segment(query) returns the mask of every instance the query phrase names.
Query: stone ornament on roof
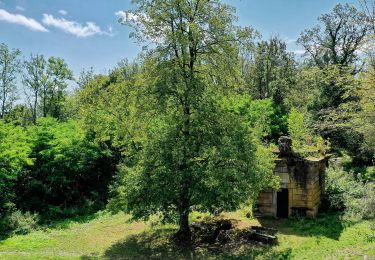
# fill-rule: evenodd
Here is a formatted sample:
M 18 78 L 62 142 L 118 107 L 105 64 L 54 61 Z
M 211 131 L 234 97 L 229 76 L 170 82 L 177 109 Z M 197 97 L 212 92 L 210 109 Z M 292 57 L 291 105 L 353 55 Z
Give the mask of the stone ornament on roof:
M 278 141 L 278 145 L 279 151 L 281 156 L 288 156 L 292 154 L 293 153 L 292 148 L 292 139 L 290 137 L 286 136 L 281 136 Z

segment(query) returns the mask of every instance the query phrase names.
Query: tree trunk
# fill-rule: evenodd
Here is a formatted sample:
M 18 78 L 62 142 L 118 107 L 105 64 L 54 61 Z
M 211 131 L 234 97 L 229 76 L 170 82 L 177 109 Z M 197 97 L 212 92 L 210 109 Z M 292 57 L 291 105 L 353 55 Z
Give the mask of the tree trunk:
M 36 91 L 35 96 L 33 111 L 33 124 L 36 124 L 37 116 L 37 108 L 38 100 L 37 96 L 38 98 L 38 94 Z
M 5 97 L 2 101 L 1 111 L 0 118 L 3 119 L 5 114 Z
M 184 209 L 181 209 L 180 211 L 179 230 L 177 234 L 178 239 L 183 242 L 190 242 L 191 240 L 191 234 L 189 226 L 189 209 L 188 207 Z
M 46 95 L 44 92 L 43 103 L 43 117 L 47 117 L 46 104 L 46 99 L 45 95 Z
M 7 96 L 6 89 L 5 75 L 4 77 L 3 75 L 2 90 L 2 98 L 1 113 L 0 118 L 2 118 L 3 120 L 5 113 L 5 104 Z

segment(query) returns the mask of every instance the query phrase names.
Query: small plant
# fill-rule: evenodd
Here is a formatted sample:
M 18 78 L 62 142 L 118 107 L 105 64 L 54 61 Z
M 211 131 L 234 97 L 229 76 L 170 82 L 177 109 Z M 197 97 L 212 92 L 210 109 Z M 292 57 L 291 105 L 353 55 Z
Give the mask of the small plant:
M 367 235 L 367 240 L 368 242 L 372 242 L 375 241 L 375 223 L 372 223 L 370 226 L 372 232 L 371 233 Z
M 375 187 L 374 183 L 364 183 L 360 180 L 356 180 L 353 173 L 344 171 L 342 168 L 336 167 L 331 167 L 327 169 L 326 184 L 326 189 L 324 203 L 325 210 L 332 211 L 343 211 L 347 217 L 352 217 L 362 219 L 371 219 L 375 218 Z
M 306 118 L 306 114 L 297 110 L 293 108 L 290 112 L 287 122 L 288 124 L 288 130 L 289 134 L 293 141 L 293 150 L 302 156 L 306 157 L 310 156 L 315 157 L 319 157 L 327 153 L 329 149 L 330 145 L 328 140 L 325 140 L 320 136 L 310 131 L 308 127 Z
M 5 229 L 9 232 L 15 234 L 26 234 L 32 231 L 36 228 L 39 218 L 37 214 L 29 213 L 31 212 L 26 212 L 24 213 L 19 210 L 16 210 L 6 217 L 4 219 L 3 229 Z

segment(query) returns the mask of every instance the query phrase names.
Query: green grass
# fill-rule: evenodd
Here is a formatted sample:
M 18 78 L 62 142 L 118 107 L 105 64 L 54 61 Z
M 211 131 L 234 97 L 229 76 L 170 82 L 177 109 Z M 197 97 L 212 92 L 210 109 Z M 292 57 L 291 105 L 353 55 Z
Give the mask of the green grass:
M 0 259 L 138 259 L 275 259 L 364 259 L 365 254 L 370 259 L 375 259 L 375 223 L 368 221 L 353 222 L 341 220 L 340 216 L 336 214 L 323 216 L 315 220 L 303 219 L 276 220 L 272 219 L 248 220 L 237 213 L 229 213 L 224 216 L 239 220 L 238 226 L 243 228 L 250 225 L 262 225 L 275 227 L 279 229 L 279 244 L 274 247 L 244 246 L 237 248 L 196 248 L 192 249 L 180 248 L 170 242 L 169 237 L 176 231 L 176 227 L 172 225 L 161 226 L 151 222 L 146 223 L 140 222 L 129 223 L 129 216 L 121 214 L 116 215 L 102 214 L 87 218 L 57 222 L 48 229 L 38 230 L 26 235 L 13 236 L 0 241 Z M 193 218 L 199 218 L 198 214 L 194 214 Z

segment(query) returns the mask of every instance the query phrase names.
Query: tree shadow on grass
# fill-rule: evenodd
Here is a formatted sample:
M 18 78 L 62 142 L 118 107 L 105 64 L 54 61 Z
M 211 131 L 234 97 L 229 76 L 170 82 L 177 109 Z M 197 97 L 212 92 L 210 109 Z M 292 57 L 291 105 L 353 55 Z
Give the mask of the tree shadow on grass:
M 98 214 L 96 213 L 87 213 L 89 214 L 80 215 L 76 215 L 78 216 L 68 218 L 55 220 L 43 219 L 42 220 L 39 226 L 42 228 L 61 229 L 66 229 L 68 228 L 72 225 L 70 224 L 79 223 L 81 224 L 89 222 L 94 219 L 98 218 Z
M 226 246 L 220 245 L 204 245 L 184 246 L 178 245 L 173 241 L 172 237 L 176 230 L 174 229 L 160 229 L 153 231 L 145 232 L 141 234 L 131 236 L 126 239 L 115 244 L 106 250 L 104 257 L 110 259 L 254 259 L 260 256 L 267 259 L 290 259 L 292 251 L 290 248 L 283 251 L 276 251 L 272 246 L 263 246 L 252 244 L 243 244 Z M 95 259 L 95 256 L 82 256 L 81 259 Z
M 179 247 L 170 240 L 171 236 L 175 231 L 175 229 L 158 229 L 158 230 L 146 232 L 138 235 L 133 235 L 124 240 L 117 243 L 111 246 L 105 253 L 105 257 L 112 259 L 179 259 L 189 257 L 190 252 L 190 248 Z
M 3 241 L 10 237 L 12 235 L 8 232 L 1 232 L 0 235 L 0 245 L 2 242 Z
M 279 230 L 279 233 L 288 235 L 309 236 L 317 236 L 315 237 L 323 236 L 335 240 L 339 240 L 341 234 L 345 228 L 355 224 L 355 221 L 343 220 L 342 214 L 336 213 L 331 213 L 327 214 L 320 214 L 316 219 L 308 218 L 295 218 L 285 219 L 263 218 L 258 219 L 262 226 L 275 228 Z

